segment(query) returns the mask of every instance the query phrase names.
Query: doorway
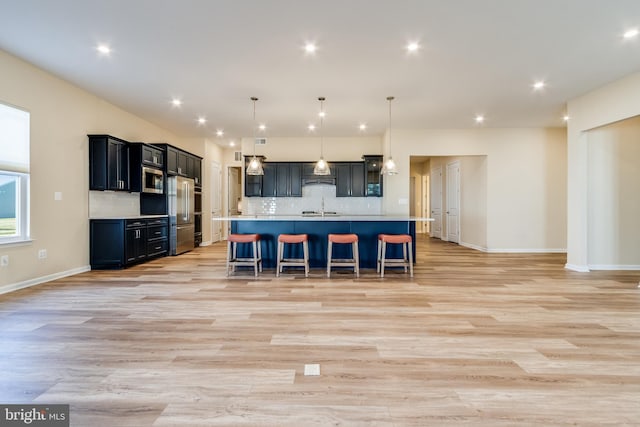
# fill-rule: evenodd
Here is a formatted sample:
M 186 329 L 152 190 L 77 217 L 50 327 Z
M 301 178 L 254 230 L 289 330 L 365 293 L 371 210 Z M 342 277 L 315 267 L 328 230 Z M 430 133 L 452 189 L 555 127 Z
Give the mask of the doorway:
M 431 216 L 434 220 L 431 225 L 430 237 L 441 239 L 442 237 L 442 165 L 438 165 L 431 168 L 430 174 L 431 182 L 431 197 L 430 202 L 431 206 Z
M 460 240 L 460 161 L 455 161 L 447 164 L 446 183 L 446 226 L 447 240 L 458 244 Z
M 221 181 L 221 168 L 220 163 L 213 161 L 211 164 L 211 214 L 212 221 L 211 226 L 211 243 L 219 242 L 222 238 L 222 224 L 220 220 L 222 212 Z

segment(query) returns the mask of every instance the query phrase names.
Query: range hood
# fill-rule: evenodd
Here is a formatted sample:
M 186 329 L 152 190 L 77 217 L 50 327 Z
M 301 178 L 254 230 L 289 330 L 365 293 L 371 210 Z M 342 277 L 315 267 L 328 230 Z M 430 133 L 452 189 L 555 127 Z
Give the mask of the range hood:
M 317 185 L 321 184 L 330 185 L 336 185 L 336 181 L 335 177 L 329 176 L 305 176 L 302 180 L 302 186 L 309 185 Z

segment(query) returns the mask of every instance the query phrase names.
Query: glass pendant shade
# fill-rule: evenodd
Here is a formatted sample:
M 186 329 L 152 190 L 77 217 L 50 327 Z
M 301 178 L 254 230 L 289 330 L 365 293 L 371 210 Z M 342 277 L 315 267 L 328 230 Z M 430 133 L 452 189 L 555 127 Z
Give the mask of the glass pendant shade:
M 324 113 L 323 107 L 324 97 L 319 97 L 318 99 L 320 102 L 320 130 L 321 152 L 320 159 L 316 163 L 313 172 L 314 175 L 326 176 L 331 174 L 330 168 L 328 163 L 324 160 L 323 155 L 323 137 L 322 133 Z
M 264 171 L 263 169 L 262 162 L 254 155 L 249 164 L 246 170 L 246 174 L 249 175 L 264 175 Z
M 330 175 L 331 173 L 328 163 L 321 157 L 316 163 L 313 172 L 314 175 Z
M 256 120 L 255 118 L 256 114 L 256 101 L 258 101 L 258 97 L 252 97 L 250 98 L 253 103 L 253 156 L 247 167 L 246 172 L 247 175 L 264 175 L 264 171 L 261 160 L 256 157 L 256 136 L 255 138 Z
M 391 158 L 393 157 L 389 157 L 383 164 L 383 166 L 381 170 L 381 174 L 384 175 L 396 175 L 399 173 L 396 166 L 395 161 Z

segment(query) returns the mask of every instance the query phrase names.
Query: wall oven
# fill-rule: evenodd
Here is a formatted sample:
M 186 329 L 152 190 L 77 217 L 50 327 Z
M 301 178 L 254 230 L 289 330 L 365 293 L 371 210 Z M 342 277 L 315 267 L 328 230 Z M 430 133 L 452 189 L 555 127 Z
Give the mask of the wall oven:
M 163 171 L 158 169 L 146 167 L 142 167 L 142 192 L 147 193 L 164 194 L 164 175 Z

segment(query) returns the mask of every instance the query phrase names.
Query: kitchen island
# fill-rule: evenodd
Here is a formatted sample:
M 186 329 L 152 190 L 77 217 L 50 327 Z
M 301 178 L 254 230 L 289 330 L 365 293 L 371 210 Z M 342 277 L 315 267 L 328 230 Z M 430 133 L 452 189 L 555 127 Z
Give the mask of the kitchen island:
M 277 256 L 277 239 L 279 234 L 307 234 L 309 239 L 309 247 L 310 267 L 315 268 L 326 268 L 327 256 L 327 236 L 331 233 L 353 233 L 358 235 L 359 239 L 358 247 L 360 256 L 360 268 L 375 268 L 377 256 L 377 234 L 408 234 L 412 236 L 414 260 L 415 260 L 415 221 L 431 221 L 431 218 L 421 218 L 401 216 L 382 216 L 376 215 L 348 216 L 326 215 L 319 214 L 306 216 L 264 216 L 258 215 L 236 216 L 225 218 L 231 222 L 231 232 L 243 234 L 260 234 L 263 263 L 264 268 L 275 268 Z M 333 258 L 348 258 L 350 254 L 350 245 L 334 245 Z M 301 245 L 287 245 L 284 257 L 302 257 Z M 391 245 L 388 249 L 387 256 L 392 257 L 402 257 L 400 245 Z

